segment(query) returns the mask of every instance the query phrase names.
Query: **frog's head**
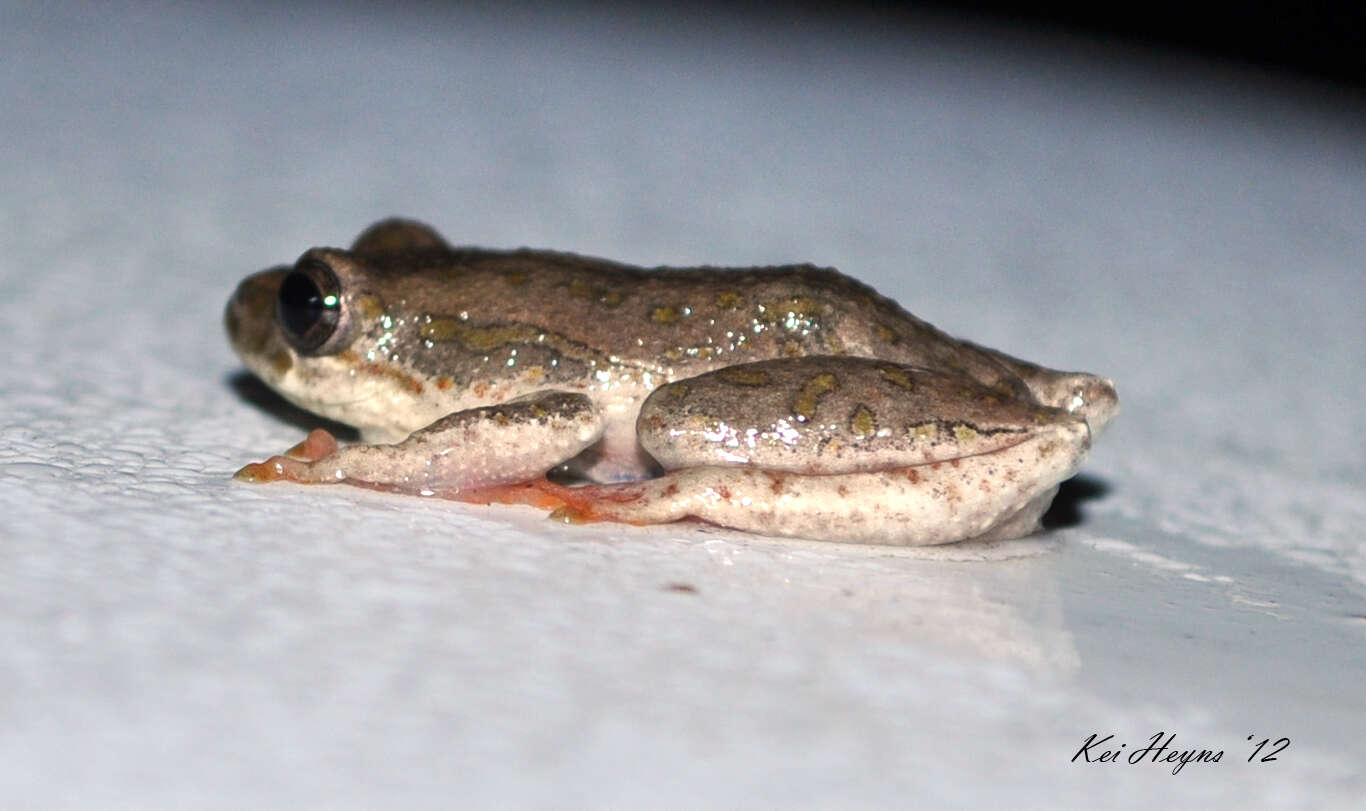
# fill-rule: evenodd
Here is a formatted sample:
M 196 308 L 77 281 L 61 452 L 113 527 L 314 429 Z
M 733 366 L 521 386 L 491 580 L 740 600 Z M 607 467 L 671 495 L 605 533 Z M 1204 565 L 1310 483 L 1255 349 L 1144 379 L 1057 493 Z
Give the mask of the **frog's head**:
M 412 368 L 405 348 L 418 341 L 416 319 L 408 317 L 394 294 L 383 272 L 377 272 L 364 251 L 315 248 L 305 252 L 293 266 L 274 267 L 249 276 L 238 287 L 227 305 L 224 322 L 232 345 L 250 371 L 292 403 L 310 411 L 359 428 L 372 441 L 393 441 L 409 434 L 439 410 L 419 373 Z

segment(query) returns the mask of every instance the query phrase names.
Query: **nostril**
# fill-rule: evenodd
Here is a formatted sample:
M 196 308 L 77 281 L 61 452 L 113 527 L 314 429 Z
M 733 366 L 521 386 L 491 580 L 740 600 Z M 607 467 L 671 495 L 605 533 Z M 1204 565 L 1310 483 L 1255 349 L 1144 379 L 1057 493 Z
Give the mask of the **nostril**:
M 1090 400 L 1103 408 L 1109 410 L 1117 407 L 1118 403 L 1117 391 L 1112 381 L 1107 379 L 1101 379 L 1094 385 L 1089 393 Z

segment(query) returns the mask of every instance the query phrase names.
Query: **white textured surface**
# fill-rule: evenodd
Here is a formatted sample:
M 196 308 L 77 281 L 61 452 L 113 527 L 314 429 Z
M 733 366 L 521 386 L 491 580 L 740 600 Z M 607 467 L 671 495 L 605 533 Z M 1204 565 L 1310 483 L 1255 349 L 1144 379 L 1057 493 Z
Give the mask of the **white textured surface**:
M 7 808 L 379 807 L 386 798 L 426 807 L 473 800 L 545 807 L 743 805 L 971 806 L 987 800 L 1052 807 L 1348 807 L 1366 793 L 1366 493 L 1362 294 L 1366 287 L 1366 119 L 1351 99 L 1181 64 L 1112 60 L 926 26 L 886 39 L 836 26 L 747 28 L 716 18 L 631 23 L 581 13 L 486 16 L 441 9 L 384 14 L 299 6 L 264 11 L 38 4 L 0 11 L 3 202 L 0 206 L 0 513 L 0 804 Z M 1049 364 L 1113 375 L 1125 409 L 1085 469 L 1096 490 L 1071 526 L 1012 546 L 920 553 L 776 541 L 696 528 L 561 527 L 527 510 L 474 508 L 345 490 L 234 486 L 231 471 L 299 439 L 304 428 L 239 379 L 218 321 L 237 278 L 317 243 L 344 244 L 368 222 L 394 212 L 430 219 L 457 242 L 555 247 L 646 263 L 815 261 L 844 267 L 948 330 Z M 1092 731 L 1138 747 L 1159 729 L 1177 733 L 1177 746 L 1227 750 L 1219 765 L 1069 764 Z M 1276 763 L 1248 765 L 1249 736 L 1293 739 Z

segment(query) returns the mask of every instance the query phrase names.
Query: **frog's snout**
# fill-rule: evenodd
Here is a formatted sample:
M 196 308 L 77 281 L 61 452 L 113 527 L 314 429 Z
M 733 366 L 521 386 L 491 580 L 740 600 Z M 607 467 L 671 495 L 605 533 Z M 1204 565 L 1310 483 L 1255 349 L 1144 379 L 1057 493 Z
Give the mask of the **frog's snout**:
M 274 327 L 275 300 L 278 293 L 280 282 L 288 268 L 278 267 L 252 274 L 242 281 L 228 300 L 224 314 L 224 326 L 233 348 L 246 359 L 248 354 L 258 353 L 263 349 Z
M 1071 397 L 1064 407 L 1070 412 L 1084 417 L 1088 424 L 1093 442 L 1098 437 L 1119 412 L 1119 398 L 1112 380 L 1089 375 L 1079 375 L 1072 389 Z

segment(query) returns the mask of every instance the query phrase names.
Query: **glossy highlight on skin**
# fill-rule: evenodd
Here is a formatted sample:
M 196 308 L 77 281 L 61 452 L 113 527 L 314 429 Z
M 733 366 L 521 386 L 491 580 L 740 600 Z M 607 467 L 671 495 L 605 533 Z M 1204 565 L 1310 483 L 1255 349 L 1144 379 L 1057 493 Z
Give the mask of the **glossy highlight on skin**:
M 391 219 L 367 229 L 349 249 L 311 248 L 294 264 L 255 273 L 240 284 L 224 316 L 231 342 L 250 370 L 286 398 L 309 411 L 358 427 L 365 442 L 344 447 L 317 432 L 290 452 L 241 470 L 239 480 L 347 484 L 482 503 L 527 503 L 573 521 L 660 522 L 694 518 L 749 531 L 831 540 L 913 545 L 1031 533 L 1058 482 L 1072 474 L 1118 407 L 1112 383 L 1088 374 L 1058 372 L 947 336 L 868 287 L 833 270 L 806 265 L 759 268 L 642 268 L 552 251 L 452 248 L 429 226 Z M 567 469 L 596 484 L 569 488 L 543 478 L 553 468 Z

